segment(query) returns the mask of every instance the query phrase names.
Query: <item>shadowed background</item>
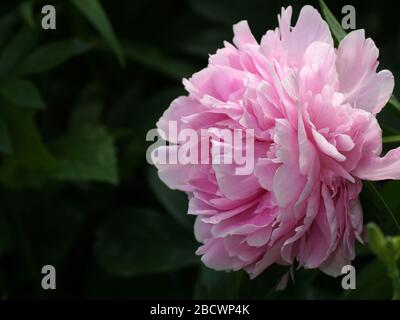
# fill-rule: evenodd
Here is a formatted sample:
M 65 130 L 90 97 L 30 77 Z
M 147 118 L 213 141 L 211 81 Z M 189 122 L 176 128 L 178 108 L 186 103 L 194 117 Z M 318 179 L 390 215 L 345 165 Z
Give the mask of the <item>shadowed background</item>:
M 109 1 L 76 0 L 66 1 L 24 1 L 2 0 L 0 7 L 0 298 L 280 298 L 287 299 L 390 298 L 392 290 L 385 268 L 366 247 L 358 246 L 355 264 L 357 271 L 357 291 L 343 292 L 339 279 L 331 278 L 315 270 L 296 270 L 285 291 L 279 292 L 273 290 L 288 268 L 273 266 L 252 282 L 244 272 L 229 273 L 214 272 L 205 268 L 194 254 L 198 245 L 193 236 L 193 218 L 186 215 L 187 201 L 183 194 L 169 190 L 159 180 L 154 170 L 146 163 L 145 154 L 148 145 L 145 136 L 174 98 L 184 93 L 181 79 L 206 66 L 209 53 L 214 53 L 224 40 L 232 41 L 232 24 L 246 18 L 258 41 L 266 30 L 277 27 L 277 16 L 282 6 L 293 5 L 296 18 L 304 3 L 319 8 L 317 1 L 215 0 L 131 0 Z M 380 49 L 381 67 L 390 69 L 398 79 L 400 68 L 400 40 L 398 15 L 386 1 L 326 1 L 340 22 L 342 5 L 355 5 L 357 28 L 364 28 Z M 385 212 L 384 200 L 396 215 L 400 216 L 399 182 L 374 184 L 382 195 L 375 194 L 375 189 L 365 188 L 362 197 L 366 221 L 373 220 L 388 234 L 395 234 L 393 223 Z M 379 119 L 387 135 L 399 134 L 400 120 L 388 106 Z M 57 290 L 44 291 L 41 287 L 41 267 L 53 264 L 57 271 Z M 46 4 L 53 4 L 57 11 L 56 30 L 41 30 L 41 7 Z

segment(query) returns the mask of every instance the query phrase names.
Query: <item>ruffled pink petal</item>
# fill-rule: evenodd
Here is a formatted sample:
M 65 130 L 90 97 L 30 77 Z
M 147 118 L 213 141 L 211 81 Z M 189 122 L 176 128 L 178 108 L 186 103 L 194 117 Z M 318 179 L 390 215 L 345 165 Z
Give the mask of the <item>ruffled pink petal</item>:
M 333 40 L 328 26 L 317 10 L 310 6 L 304 6 L 301 11 L 299 17 L 295 26 L 289 34 L 286 30 L 282 35 L 283 44 L 288 53 L 287 62 L 290 65 L 301 65 L 303 60 L 304 53 L 310 44 L 317 41 L 326 43 L 331 46 L 333 46 Z
M 240 21 L 240 22 L 234 25 L 233 28 L 234 34 L 233 43 L 240 49 L 244 49 L 246 45 L 251 44 L 257 44 L 257 42 L 252 34 L 247 22 L 248 21 Z
M 348 34 L 340 43 L 337 54 L 337 68 L 339 76 L 339 90 L 345 94 L 345 101 L 351 103 L 354 107 L 363 109 L 374 114 L 378 113 L 388 101 L 394 89 L 394 77 L 390 71 L 384 70 L 377 73 L 378 60 L 377 60 L 379 52 L 374 43 L 371 39 L 365 39 L 365 35 L 364 30 L 357 30 Z
M 371 155 L 363 160 L 358 166 L 352 173 L 354 175 L 361 179 L 366 180 L 371 180 L 373 181 L 391 179 L 396 180 L 400 179 L 400 148 L 396 148 L 398 149 L 390 150 L 384 157 L 380 157 L 375 155 Z

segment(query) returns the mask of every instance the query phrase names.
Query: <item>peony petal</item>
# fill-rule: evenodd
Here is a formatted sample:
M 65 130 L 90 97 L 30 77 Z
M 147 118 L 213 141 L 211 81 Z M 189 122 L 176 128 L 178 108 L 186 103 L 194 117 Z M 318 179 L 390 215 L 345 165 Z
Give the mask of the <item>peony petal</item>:
M 346 157 L 337 150 L 335 146 L 334 146 L 326 140 L 324 136 L 314 129 L 312 129 L 312 134 L 314 138 L 316 145 L 318 146 L 320 151 L 336 160 L 340 162 L 346 161 Z
M 388 101 L 394 89 L 394 77 L 390 71 L 384 70 L 376 73 L 378 62 L 378 57 L 379 51 L 371 39 L 365 39 L 365 35 L 364 30 L 357 30 L 348 34 L 340 43 L 337 54 L 337 67 L 339 78 L 339 90 L 345 94 L 345 102 L 351 103 L 354 107 L 363 109 L 374 114 L 378 113 Z
M 273 181 L 273 192 L 278 203 L 281 208 L 285 208 L 294 203 L 299 197 L 303 189 L 305 184 L 304 177 L 297 173 L 296 171 L 294 172 L 290 166 L 286 165 L 282 165 L 276 172 Z
M 247 22 L 248 21 L 240 21 L 240 22 L 236 24 L 233 26 L 234 34 L 233 43 L 240 49 L 244 49 L 245 46 L 249 44 L 257 44 L 257 42 L 252 34 Z
M 223 239 L 214 239 L 208 243 L 204 245 L 197 250 L 196 254 L 202 254 L 201 260 L 208 267 L 218 271 L 223 270 L 232 270 L 236 271 L 242 268 L 245 265 L 242 261 L 235 257 L 230 256 L 223 243 Z
M 304 54 L 311 43 L 318 41 L 326 43 L 331 46 L 333 46 L 333 40 L 328 25 L 322 18 L 318 11 L 312 7 L 307 5 L 302 8 L 297 22 L 295 27 L 293 27 L 292 31 L 288 36 L 282 35 L 282 40 L 288 51 L 287 64 L 297 66 L 302 64 Z
M 379 157 L 375 155 L 371 155 L 367 158 L 364 159 L 352 173 L 354 175 L 361 179 L 366 180 L 371 180 L 373 181 L 390 179 L 400 180 L 400 147 L 389 151 L 384 157 Z

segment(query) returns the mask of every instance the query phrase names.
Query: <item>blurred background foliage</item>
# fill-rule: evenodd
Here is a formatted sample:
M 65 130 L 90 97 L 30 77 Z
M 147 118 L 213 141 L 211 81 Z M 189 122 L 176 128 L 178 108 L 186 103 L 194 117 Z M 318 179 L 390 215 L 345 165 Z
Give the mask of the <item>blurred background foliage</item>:
M 280 6 L 293 5 L 296 15 L 304 4 L 319 6 L 316 1 L 216 0 L 135 0 L 103 1 L 91 0 L 29 1 L 1 0 L 0 8 L 0 298 L 187 298 L 376 299 L 391 298 L 398 279 L 399 241 L 395 236 L 400 233 L 395 221 L 400 221 L 400 182 L 366 183 L 362 196 L 366 222 L 375 221 L 367 230 L 373 239 L 371 247 L 358 245 L 355 263 L 357 270 L 357 290 L 343 292 L 340 278 L 334 279 L 314 270 L 297 270 L 274 266 L 252 281 L 242 272 L 231 273 L 215 272 L 204 267 L 194 253 L 197 245 L 192 233 L 193 219 L 186 215 L 187 200 L 182 193 L 171 191 L 160 182 L 155 171 L 146 163 L 146 133 L 155 123 L 172 99 L 184 92 L 180 81 L 206 65 L 208 56 L 221 46 L 223 41 L 232 39 L 232 24 L 246 18 L 258 39 L 267 29 L 276 28 Z M 357 11 L 357 27 L 366 29 L 366 33 L 374 39 L 381 50 L 381 66 L 391 69 L 398 80 L 400 64 L 400 33 L 397 14 L 386 1 L 326 1 L 334 15 L 340 18 L 342 5 L 353 4 Z M 389 106 L 379 117 L 390 149 L 399 144 L 400 125 L 398 109 Z M 41 267 L 48 264 L 55 265 L 57 272 L 57 290 L 41 290 Z M 41 25 L 41 7 L 50 3 L 56 7 L 56 30 L 42 30 Z M 290 274 L 286 290 L 275 291 L 281 277 Z

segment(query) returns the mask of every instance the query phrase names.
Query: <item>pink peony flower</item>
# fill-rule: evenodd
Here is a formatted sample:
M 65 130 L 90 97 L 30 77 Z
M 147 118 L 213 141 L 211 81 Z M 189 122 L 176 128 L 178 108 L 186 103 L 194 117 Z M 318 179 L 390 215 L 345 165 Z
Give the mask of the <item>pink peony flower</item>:
M 254 278 L 272 264 L 290 265 L 294 263 L 305 268 L 318 268 L 330 275 L 339 275 L 343 266 L 351 263 L 355 256 L 355 239 L 362 241 L 363 221 L 362 211 L 358 197 L 362 187 L 362 180 L 400 179 L 400 149 L 392 150 L 382 157 L 381 129 L 375 117 L 389 100 L 394 87 L 393 73 L 386 70 L 377 72 L 379 51 L 371 39 L 366 39 L 363 29 L 348 33 L 336 50 L 328 26 L 314 8 L 305 5 L 301 10 L 296 26 L 291 26 L 292 8 L 283 9 L 279 18 L 279 28 L 267 32 L 258 44 L 244 20 L 234 26 L 233 44 L 227 43 L 209 58 L 208 66 L 183 82 L 189 95 L 175 99 L 156 125 L 158 129 L 167 132 L 169 121 L 176 121 L 178 132 L 184 129 L 208 130 L 217 136 L 222 129 L 254 129 L 255 138 L 254 147 L 255 167 L 251 174 L 239 175 L 235 174 L 236 164 L 157 164 L 161 180 L 171 188 L 187 192 L 189 200 L 188 213 L 197 216 L 194 229 L 196 238 L 202 244 L 197 251 L 205 265 L 216 270 L 245 270 Z M 216 140 L 211 140 L 209 154 L 213 157 Z M 176 139 L 167 134 L 167 140 L 176 143 Z M 159 149 L 167 152 L 171 145 Z

